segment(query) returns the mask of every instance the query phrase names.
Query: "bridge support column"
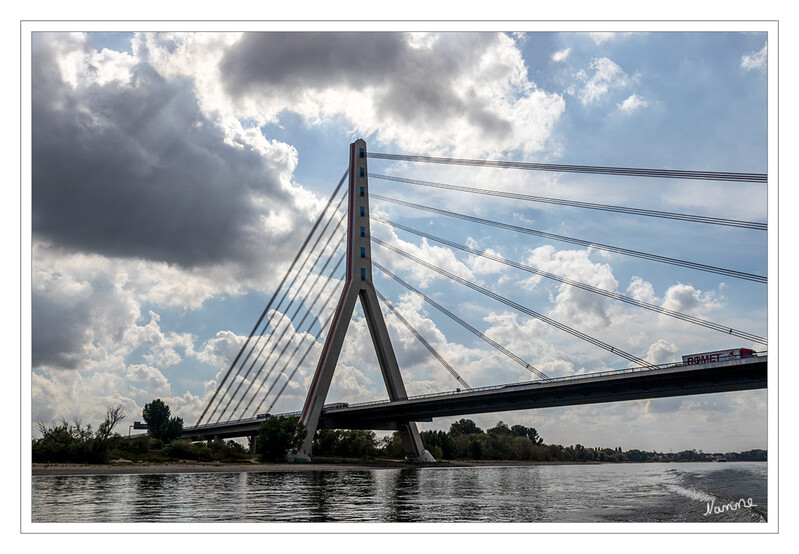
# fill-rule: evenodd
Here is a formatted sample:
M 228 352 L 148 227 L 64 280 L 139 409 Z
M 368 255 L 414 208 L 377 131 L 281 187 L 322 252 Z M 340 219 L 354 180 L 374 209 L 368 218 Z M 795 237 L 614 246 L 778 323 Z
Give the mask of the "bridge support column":
M 249 436 L 248 437 L 248 441 L 249 453 L 252 454 L 256 454 L 257 452 L 257 436 L 255 435 L 251 435 Z
M 290 460 L 309 460 L 314 436 L 356 301 L 360 299 L 390 400 L 406 399 L 407 395 L 372 280 L 368 191 L 368 183 L 366 167 L 366 143 L 362 138 L 350 145 L 347 257 L 347 272 L 346 281 L 300 418 L 308 432 L 301 449 L 288 455 Z M 424 447 L 415 422 L 400 423 L 399 432 L 403 442 L 407 460 L 415 462 L 431 462 L 436 461 Z

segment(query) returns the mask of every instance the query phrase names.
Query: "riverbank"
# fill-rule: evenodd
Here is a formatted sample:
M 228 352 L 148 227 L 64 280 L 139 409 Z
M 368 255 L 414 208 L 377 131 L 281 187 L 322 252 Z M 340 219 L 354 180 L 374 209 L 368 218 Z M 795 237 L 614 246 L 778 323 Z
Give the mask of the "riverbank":
M 163 463 L 138 463 L 126 461 L 117 461 L 107 464 L 32 464 L 32 476 L 145 474 L 188 473 L 218 473 L 336 471 L 344 470 L 351 471 L 382 469 L 400 469 L 412 467 L 475 467 L 510 466 L 595 464 L 600 462 L 539 462 L 499 460 L 495 461 L 445 461 L 433 463 L 414 464 L 399 460 L 364 461 L 351 459 L 319 459 L 309 463 L 262 463 L 254 461 L 232 464 L 209 462 L 184 461 Z

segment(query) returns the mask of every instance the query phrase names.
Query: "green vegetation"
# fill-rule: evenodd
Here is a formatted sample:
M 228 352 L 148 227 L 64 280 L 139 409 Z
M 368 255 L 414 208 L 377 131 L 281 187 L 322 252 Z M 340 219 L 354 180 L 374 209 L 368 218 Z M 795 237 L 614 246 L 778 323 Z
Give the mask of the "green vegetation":
M 34 463 L 107 463 L 112 460 L 153 463 L 179 461 L 192 461 L 234 463 L 249 462 L 253 457 L 244 446 L 234 441 L 212 440 L 177 440 L 182 432 L 182 418 L 170 417 L 170 409 L 163 401 L 157 399 L 144 406 L 143 417 L 148 424 L 148 434 L 130 438 L 112 432 L 126 415 L 122 407 L 108 408 L 104 420 L 95 431 L 78 418 L 49 425 L 38 423 L 41 436 L 32 440 L 32 457 Z M 611 448 L 547 445 L 534 428 L 516 425 L 510 427 L 501 421 L 485 432 L 471 420 L 461 419 L 451 425 L 449 431 L 424 431 L 420 433 L 425 448 L 438 460 L 493 460 L 559 462 L 652 462 L 675 461 L 767 461 L 767 450 L 753 450 L 736 453 L 705 453 L 693 450 L 667 454 L 637 450 L 622 451 L 621 447 Z M 372 430 L 318 430 L 313 445 L 313 455 L 320 457 L 335 457 L 365 460 L 404 458 L 404 449 L 398 432 L 379 439 Z M 271 417 L 261 424 L 257 441 L 259 459 L 264 462 L 284 462 L 289 452 L 300 447 L 308 431 L 296 417 L 283 418 Z
M 142 414 L 144 420 L 148 427 L 148 435 L 153 438 L 161 440 L 167 443 L 179 438 L 183 431 L 183 422 L 182 418 L 170 418 L 170 409 L 161 399 L 156 399 L 145 405 Z
M 373 459 L 383 454 L 383 449 L 374 432 L 367 430 L 333 430 L 325 429 L 317 432 L 313 445 L 313 455 L 318 456 L 329 456 L 365 459 Z M 399 448 L 402 453 L 402 446 L 400 441 Z M 404 454 L 400 453 L 400 457 Z
M 113 428 L 126 416 L 121 405 L 114 408 L 108 408 L 105 420 L 100 425 L 96 432 L 92 432 L 91 424 L 84 426 L 80 419 L 75 418 L 71 424 L 62 419 L 61 423 L 54 423 L 49 426 L 40 422 L 38 425 L 41 435 L 40 439 L 34 439 L 32 446 L 32 458 L 34 462 L 63 462 L 104 463 L 109 460 L 118 435 L 112 436 Z
M 729 461 L 766 461 L 767 453 L 763 449 L 738 453 L 710 454 L 694 450 L 667 454 L 637 450 L 622 451 L 620 447 L 614 448 L 586 447 L 579 444 L 572 446 L 546 445 L 535 428 L 516 425 L 510 427 L 501 421 L 493 428 L 483 431 L 472 420 L 462 419 L 452 424 L 449 431 L 422 431 L 420 434 L 425 447 L 437 460 L 493 460 L 553 462 L 647 462 L 670 461 L 710 461 L 722 459 Z M 395 459 L 404 457 L 404 451 L 398 432 L 378 440 L 373 431 L 363 431 L 319 430 L 316 435 L 313 448 L 314 455 L 364 459 L 385 458 Z
M 305 427 L 296 417 L 269 417 L 259 427 L 259 432 L 257 440 L 257 449 L 260 459 L 265 462 L 285 462 L 289 451 L 298 449 L 301 445 L 307 434 Z
M 36 463 L 73 463 L 88 464 L 105 463 L 119 459 L 144 462 L 166 462 L 178 460 L 211 461 L 230 463 L 249 461 L 250 455 L 243 446 L 233 441 L 223 441 L 216 439 L 212 441 L 196 442 L 185 440 L 176 440 L 182 432 L 182 418 L 170 418 L 170 408 L 159 399 L 145 405 L 143 417 L 148 424 L 148 434 L 131 438 L 123 437 L 113 431 L 117 424 L 127 416 L 121 406 L 107 409 L 106 418 L 94 432 L 90 424 L 85 426 L 77 417 L 70 423 L 65 420 L 49 425 L 38 423 L 41 436 L 32 440 L 32 461 Z

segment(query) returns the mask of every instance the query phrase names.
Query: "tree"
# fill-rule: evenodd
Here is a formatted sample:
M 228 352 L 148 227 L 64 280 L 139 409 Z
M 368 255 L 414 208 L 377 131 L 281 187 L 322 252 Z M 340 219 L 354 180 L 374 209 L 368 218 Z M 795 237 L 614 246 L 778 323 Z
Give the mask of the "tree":
M 434 431 L 425 431 L 419 432 L 425 448 L 432 453 L 437 448 L 440 452 L 440 456 L 433 455 L 437 459 L 455 459 L 457 456 L 457 447 L 455 441 L 451 435 L 443 431 L 439 430 Z
M 335 454 L 339 448 L 341 437 L 339 431 L 330 429 L 318 429 L 313 444 L 313 452 L 319 456 L 330 456 Z
M 288 452 L 300 448 L 308 432 L 298 418 L 293 417 L 268 417 L 259 427 L 259 432 L 257 440 L 257 449 L 263 462 L 278 462 L 285 461 Z
M 510 429 L 511 433 L 515 436 L 520 437 L 526 437 L 531 440 L 534 445 L 539 445 L 543 443 L 543 439 L 539 436 L 535 428 L 529 428 L 522 425 L 513 425 Z
M 487 432 L 490 435 L 498 436 L 501 435 L 510 435 L 511 431 L 509 427 L 503 421 L 499 421 L 495 427 L 489 429 Z
M 181 437 L 183 430 L 183 422 L 182 418 L 175 417 L 169 419 L 164 431 L 164 435 L 161 439 L 168 443 Z
M 483 455 L 483 447 L 481 441 L 478 439 L 470 439 L 467 446 L 467 457 L 473 459 L 477 460 L 482 459 Z
M 105 443 L 111 435 L 114 428 L 118 423 L 126 417 L 124 409 L 121 405 L 114 408 L 108 407 L 106 417 L 103 423 L 101 424 L 96 433 L 96 438 L 103 443 Z
M 382 439 L 380 445 L 381 455 L 391 458 L 403 458 L 405 455 L 404 447 L 399 433 L 395 431 L 392 435 L 387 436 Z
M 461 419 L 451 425 L 449 433 L 454 437 L 461 435 L 468 435 L 478 433 L 482 433 L 482 430 L 477 426 L 475 422 L 469 419 Z
M 170 418 L 170 408 L 161 399 L 156 399 L 144 406 L 142 416 L 148 427 L 148 433 L 152 438 L 159 439 L 165 442 L 169 442 L 180 437 L 183 430 L 183 422 L 182 418 Z

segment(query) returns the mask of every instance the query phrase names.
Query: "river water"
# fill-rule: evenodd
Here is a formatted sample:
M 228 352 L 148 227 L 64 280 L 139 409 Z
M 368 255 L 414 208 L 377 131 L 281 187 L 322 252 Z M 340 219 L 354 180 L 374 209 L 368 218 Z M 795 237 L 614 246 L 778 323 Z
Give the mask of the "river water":
M 206 473 L 119 475 L 36 476 L 32 478 L 32 522 L 224 522 L 707 522 L 765 522 L 767 518 L 767 464 L 741 462 L 737 463 L 675 463 L 418 468 L 285 472 Z

